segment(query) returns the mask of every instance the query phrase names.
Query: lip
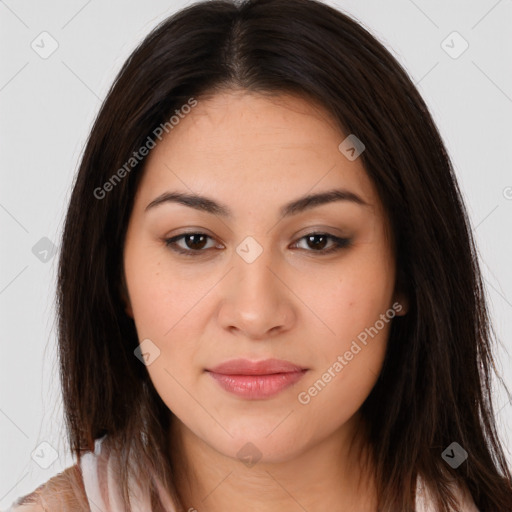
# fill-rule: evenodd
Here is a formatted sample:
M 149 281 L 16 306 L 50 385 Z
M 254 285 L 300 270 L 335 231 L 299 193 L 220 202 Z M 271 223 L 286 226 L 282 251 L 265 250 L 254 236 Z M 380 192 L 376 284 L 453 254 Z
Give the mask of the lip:
M 249 399 L 263 399 L 272 397 L 296 383 L 308 370 L 285 360 L 273 359 L 254 361 L 243 359 L 233 359 L 206 370 L 210 375 L 224 390 L 241 397 Z

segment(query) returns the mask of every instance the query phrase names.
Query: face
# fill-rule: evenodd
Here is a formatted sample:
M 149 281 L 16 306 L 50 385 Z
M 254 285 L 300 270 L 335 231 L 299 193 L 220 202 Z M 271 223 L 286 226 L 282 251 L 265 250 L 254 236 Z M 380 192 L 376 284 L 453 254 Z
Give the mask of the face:
M 234 458 L 251 449 L 267 462 L 288 460 L 346 429 L 373 387 L 381 369 L 392 319 L 406 312 L 404 301 L 395 293 L 395 260 L 384 210 L 359 158 L 338 148 L 345 137 L 326 112 L 303 99 L 286 94 L 272 99 L 241 91 L 222 93 L 201 101 L 150 151 L 133 207 L 124 248 L 124 267 L 127 289 L 127 313 L 133 317 L 150 377 L 157 391 L 188 433 L 218 452 Z M 317 199 L 299 201 L 309 195 L 319 195 Z

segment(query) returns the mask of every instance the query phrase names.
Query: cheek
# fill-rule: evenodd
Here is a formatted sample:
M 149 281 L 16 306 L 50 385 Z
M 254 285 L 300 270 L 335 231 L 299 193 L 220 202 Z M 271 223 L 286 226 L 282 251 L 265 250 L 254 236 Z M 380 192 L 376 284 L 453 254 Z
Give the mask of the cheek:
M 303 409 L 306 421 L 311 422 L 310 428 L 314 430 L 319 429 L 329 432 L 344 423 L 356 413 L 372 390 L 380 374 L 386 351 L 388 337 L 392 319 L 388 319 L 383 325 L 381 329 L 375 329 L 371 326 L 363 328 L 357 335 L 351 336 L 342 335 L 336 342 L 324 347 L 324 353 L 323 364 L 319 365 L 298 391 L 297 399 Z
M 173 306 L 170 302 L 170 297 L 167 289 L 159 279 L 159 275 L 157 273 L 149 275 L 144 279 L 144 273 L 141 273 L 128 284 L 135 324 L 140 338 L 152 337 L 159 338 L 171 327 L 170 323 L 172 319 L 169 313 L 173 311 Z
M 170 270 L 166 268 L 165 255 L 162 255 L 162 249 L 157 247 L 146 247 L 142 245 L 133 247 L 127 252 L 125 260 L 125 271 L 127 286 L 135 323 L 140 339 L 147 338 L 153 338 L 163 340 L 166 334 L 185 312 L 184 306 L 193 299 L 193 286 L 189 283 L 182 281 L 174 272 L 171 276 Z
M 346 261 L 344 265 L 339 267 L 334 275 L 326 275 L 323 286 L 317 287 L 315 292 L 310 292 L 304 303 L 311 304 L 322 320 L 325 328 L 323 330 L 333 342 L 333 348 L 340 349 L 339 345 L 345 344 L 376 322 L 391 306 L 394 287 L 394 276 L 392 266 L 385 265 L 376 260 L 365 261 L 353 258 L 353 261 Z
M 197 375 L 190 371 L 198 349 L 197 345 L 189 341 L 198 339 L 201 329 L 196 322 L 198 311 L 194 306 L 198 302 L 197 297 L 198 289 L 194 294 L 194 285 L 169 274 L 157 259 L 153 264 L 147 256 L 133 273 L 130 280 L 127 274 L 127 281 L 137 334 L 142 347 L 146 346 L 154 355 L 147 367 L 150 378 L 158 394 L 170 410 L 179 411 L 180 417 L 192 417 L 197 414 L 197 405 L 186 390 L 195 389 Z
M 385 355 L 391 323 L 397 312 L 392 307 L 392 298 L 394 281 L 393 266 L 382 263 L 386 258 L 369 258 L 365 260 L 361 257 L 352 261 L 347 260 L 336 276 L 331 279 L 323 294 L 316 294 L 317 314 L 323 320 L 325 336 L 320 337 L 317 353 L 322 355 L 317 359 L 314 372 L 300 390 L 306 393 L 301 403 L 307 402 L 319 410 L 328 409 L 333 421 L 340 421 L 354 413 L 360 406 L 372 389 L 380 372 Z M 312 304 L 316 297 L 310 297 Z M 332 404 L 337 404 L 337 408 L 332 408 Z
M 201 297 L 205 295 L 204 283 L 198 280 L 191 280 L 168 266 L 161 248 L 146 247 L 142 246 L 131 248 L 125 260 L 125 274 L 134 320 L 139 342 L 151 341 L 150 347 L 158 355 L 147 368 L 152 380 L 159 391 L 166 395 L 174 394 L 179 390 L 179 386 L 172 376 L 181 381 L 194 378 L 187 373 L 191 361 L 195 358 L 198 347 L 191 340 L 199 339 L 202 330 Z

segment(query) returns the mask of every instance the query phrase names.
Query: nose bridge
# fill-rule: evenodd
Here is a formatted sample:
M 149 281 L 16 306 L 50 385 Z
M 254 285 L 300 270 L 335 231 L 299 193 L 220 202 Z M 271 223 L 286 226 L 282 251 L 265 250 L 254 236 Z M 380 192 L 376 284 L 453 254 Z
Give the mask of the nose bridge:
M 273 251 L 267 244 L 266 248 L 259 244 L 256 246 L 254 241 L 248 240 L 239 245 L 235 259 L 235 285 L 239 301 L 243 301 L 247 298 L 250 303 L 252 298 L 257 299 L 265 299 L 264 302 L 267 305 L 275 299 L 274 295 L 279 293 L 277 280 L 273 267 L 279 266 L 273 257 Z
M 273 257 L 273 252 L 269 247 L 257 246 L 254 240 L 246 240 L 237 247 L 237 254 L 233 254 L 234 262 L 234 268 L 229 280 L 228 289 L 224 298 L 221 315 L 221 321 L 225 327 L 242 331 L 249 337 L 261 337 L 268 335 L 269 331 L 287 327 L 293 315 L 290 300 L 287 289 L 278 277 L 280 265 Z

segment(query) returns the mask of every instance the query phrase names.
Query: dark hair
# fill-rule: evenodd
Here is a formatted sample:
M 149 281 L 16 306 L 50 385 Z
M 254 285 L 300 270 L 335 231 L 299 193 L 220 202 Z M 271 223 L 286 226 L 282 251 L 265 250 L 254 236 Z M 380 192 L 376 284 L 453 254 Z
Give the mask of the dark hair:
M 63 235 L 58 281 L 60 366 L 66 420 L 72 452 L 80 461 L 81 452 L 94 449 L 94 440 L 108 434 L 122 454 L 121 479 L 126 500 L 128 473 L 135 472 L 141 480 L 149 467 L 156 470 L 177 500 L 168 453 L 169 411 L 151 383 L 146 367 L 133 355 L 138 343 L 134 322 L 124 311 L 123 245 L 127 226 L 145 157 L 127 169 L 126 163 L 182 105 L 225 90 L 240 89 L 262 94 L 297 93 L 326 108 L 346 135 L 353 133 L 367 146 L 360 158 L 381 199 L 393 230 L 397 268 L 397 286 L 409 297 L 409 313 L 393 320 L 382 372 L 361 410 L 367 429 L 377 476 L 380 512 L 413 511 L 416 476 L 421 475 L 437 500 L 436 511 L 449 511 L 455 504 L 450 483 L 465 484 L 481 511 L 512 511 L 512 478 L 496 431 L 491 392 L 493 335 L 470 224 L 447 152 L 426 106 L 407 74 L 384 46 L 352 18 L 315 0 L 213 0 L 192 5 L 174 14 L 153 30 L 127 60 L 107 95 L 88 139 L 71 197 Z M 453 471 L 440 455 L 455 440 L 470 454 L 466 462 Z M 156 506 L 156 493 L 152 483 L 148 482 Z

